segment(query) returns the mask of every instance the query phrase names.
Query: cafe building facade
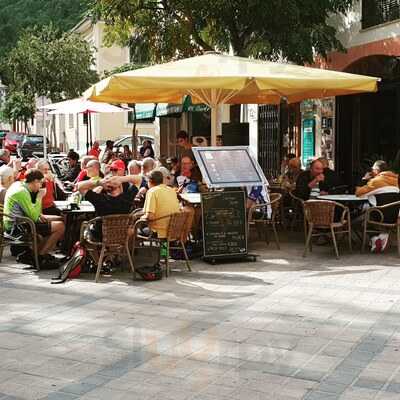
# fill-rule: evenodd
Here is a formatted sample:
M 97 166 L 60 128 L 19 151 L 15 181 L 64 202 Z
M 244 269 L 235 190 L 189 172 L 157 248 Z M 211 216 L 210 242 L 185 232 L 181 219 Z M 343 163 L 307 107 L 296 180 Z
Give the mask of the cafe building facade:
M 384 159 L 394 166 L 398 166 L 400 143 L 400 0 L 364 0 L 355 2 L 352 10 L 345 15 L 336 17 L 329 22 L 337 27 L 339 39 L 347 51 L 331 53 L 325 61 L 319 63 L 321 67 L 333 70 L 373 76 L 381 78 L 377 92 L 373 93 L 336 97 L 334 109 L 333 130 L 335 134 L 334 147 L 334 158 L 335 168 L 345 182 L 349 185 L 355 184 L 359 175 L 364 173 L 367 168 L 377 159 Z

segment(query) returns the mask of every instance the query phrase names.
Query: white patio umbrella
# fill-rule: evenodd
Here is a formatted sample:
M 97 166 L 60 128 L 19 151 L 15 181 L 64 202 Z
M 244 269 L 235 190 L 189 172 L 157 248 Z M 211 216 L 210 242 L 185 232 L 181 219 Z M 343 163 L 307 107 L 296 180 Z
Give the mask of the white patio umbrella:
M 51 110 L 47 113 L 50 115 L 81 114 L 85 114 L 88 116 L 86 140 L 86 144 L 87 152 L 88 154 L 89 149 L 93 144 L 92 137 L 91 114 L 94 113 L 117 113 L 129 111 L 132 109 L 128 107 L 121 107 L 115 106 L 111 104 L 102 102 L 95 102 L 82 98 L 74 99 L 51 104 L 41 107 L 44 109 Z

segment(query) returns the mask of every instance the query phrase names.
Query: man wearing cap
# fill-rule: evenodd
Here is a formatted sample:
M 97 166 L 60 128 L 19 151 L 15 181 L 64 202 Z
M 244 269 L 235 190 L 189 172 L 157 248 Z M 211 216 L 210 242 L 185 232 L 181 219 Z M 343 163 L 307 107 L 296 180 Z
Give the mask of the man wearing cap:
M 76 185 L 78 191 L 85 196 L 85 199 L 94 205 L 96 216 L 105 216 L 115 214 L 127 214 L 131 212 L 134 207 L 134 199 L 138 190 L 134 185 L 120 181 L 124 176 L 118 176 L 101 179 L 99 176 L 100 164 L 97 160 L 89 161 L 87 168 L 89 180 L 80 182 Z M 94 228 L 91 232 L 96 240 L 101 240 L 101 221 L 96 223 Z
M 113 176 L 124 176 L 125 174 L 125 164 L 123 160 L 119 159 L 112 161 L 110 168 L 109 168 Z
M 113 161 L 110 166 L 110 171 L 113 177 L 118 176 L 116 177 L 121 177 L 125 176 L 125 164 L 123 160 L 118 159 L 114 161 Z M 139 189 L 138 188 L 134 183 L 124 182 L 122 184 L 122 188 L 124 193 L 130 193 L 128 194 L 134 198 L 135 198 L 138 193 Z

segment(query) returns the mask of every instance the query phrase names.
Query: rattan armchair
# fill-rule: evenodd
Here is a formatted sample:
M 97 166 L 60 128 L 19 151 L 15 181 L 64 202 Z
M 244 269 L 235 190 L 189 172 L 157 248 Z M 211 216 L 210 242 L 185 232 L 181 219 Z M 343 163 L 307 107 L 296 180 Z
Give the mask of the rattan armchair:
M 188 271 L 191 271 L 191 268 L 185 245 L 189 236 L 192 227 L 194 215 L 194 210 L 186 209 L 185 210 L 153 220 L 152 222 L 165 218 L 169 218 L 167 233 L 166 238 L 158 238 L 151 234 L 148 236 L 140 233 L 143 227 L 148 227 L 148 221 L 141 219 L 135 223 L 132 249 L 133 255 L 133 260 L 135 260 L 135 249 L 142 249 L 146 246 L 150 251 L 153 250 L 155 245 L 160 248 L 165 242 L 167 249 L 164 259 L 166 267 L 165 270 L 166 278 L 170 275 L 169 253 L 171 249 L 182 250 Z M 172 244 L 177 242 L 177 245 Z
M 336 238 L 336 234 L 348 234 L 348 243 L 350 251 L 352 251 L 351 224 L 349 209 L 341 204 L 333 201 L 317 200 L 309 200 L 304 202 L 304 214 L 308 229 L 307 237 L 303 257 L 306 257 L 308 250 L 312 251 L 312 246 L 311 241 L 312 237 L 324 236 L 328 235 L 331 236 L 334 247 L 336 258 L 339 258 L 338 248 Z M 335 222 L 335 209 L 340 208 L 342 211 L 339 222 Z
M 277 217 L 280 212 L 280 203 L 282 198 L 282 194 L 278 193 L 269 193 L 270 203 L 256 204 L 251 206 L 248 212 L 248 235 L 250 232 L 250 228 L 254 226 L 260 238 L 263 229 L 266 243 L 269 244 L 268 232 L 267 227 L 271 226 L 273 231 L 276 244 L 277 248 L 280 249 L 279 237 L 276 229 Z M 271 208 L 271 214 L 269 218 L 267 216 L 267 211 L 270 206 Z
M 119 255 L 126 253 L 131 270 L 133 274 L 135 273 L 134 266 L 129 246 L 129 234 L 133 227 L 133 220 L 131 214 L 117 214 L 101 217 L 97 217 L 83 224 L 81 228 L 81 241 L 83 238 L 88 253 L 97 264 L 97 269 L 95 278 L 95 282 L 99 282 L 101 269 L 106 256 L 115 255 Z M 100 242 L 93 239 L 89 233 L 88 228 L 96 223 L 101 221 L 102 227 L 102 241 Z
M 362 252 L 364 252 L 366 246 L 368 233 L 375 233 L 386 232 L 390 234 L 392 230 L 396 229 L 398 253 L 400 257 L 400 219 L 399 215 L 400 207 L 400 201 L 387 204 L 381 206 L 371 207 L 366 210 L 364 218 L 362 249 Z M 385 212 L 389 212 L 392 214 L 392 218 L 385 218 Z
M 0 261 L 1 263 L 4 248 L 10 246 L 23 246 L 30 247 L 33 253 L 35 266 L 37 270 L 40 270 L 40 266 L 38 258 L 38 239 L 34 222 L 30 219 L 26 217 L 16 216 L 5 214 L 2 205 L 0 208 Z M 15 237 L 7 233 L 4 228 L 4 221 L 5 217 L 12 225 L 20 225 L 24 226 L 25 234 L 21 235 L 21 237 Z

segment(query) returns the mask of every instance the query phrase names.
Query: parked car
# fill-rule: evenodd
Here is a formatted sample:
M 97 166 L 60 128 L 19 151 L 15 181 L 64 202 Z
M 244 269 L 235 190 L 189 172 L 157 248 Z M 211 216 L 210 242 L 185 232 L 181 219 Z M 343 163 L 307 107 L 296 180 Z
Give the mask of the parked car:
M 3 144 L 3 148 L 9 150 L 11 154 L 17 154 L 17 150 L 18 146 L 22 143 L 23 140 L 26 135 L 24 133 L 14 132 L 7 132 Z
M 23 159 L 25 159 L 33 156 L 40 157 L 44 157 L 44 143 L 42 135 L 25 135 L 22 142 L 18 148 L 18 155 Z M 50 140 L 46 139 L 47 143 L 47 147 L 49 150 L 49 141 Z
M 123 150 L 123 146 L 127 144 L 132 151 L 132 138 L 130 135 L 122 138 L 114 142 L 114 151 L 117 151 L 122 152 Z M 149 140 L 152 144 L 154 148 L 154 138 L 150 136 L 140 135 L 138 137 L 138 142 L 137 144 L 138 148 L 138 152 L 142 146 L 144 141 Z

